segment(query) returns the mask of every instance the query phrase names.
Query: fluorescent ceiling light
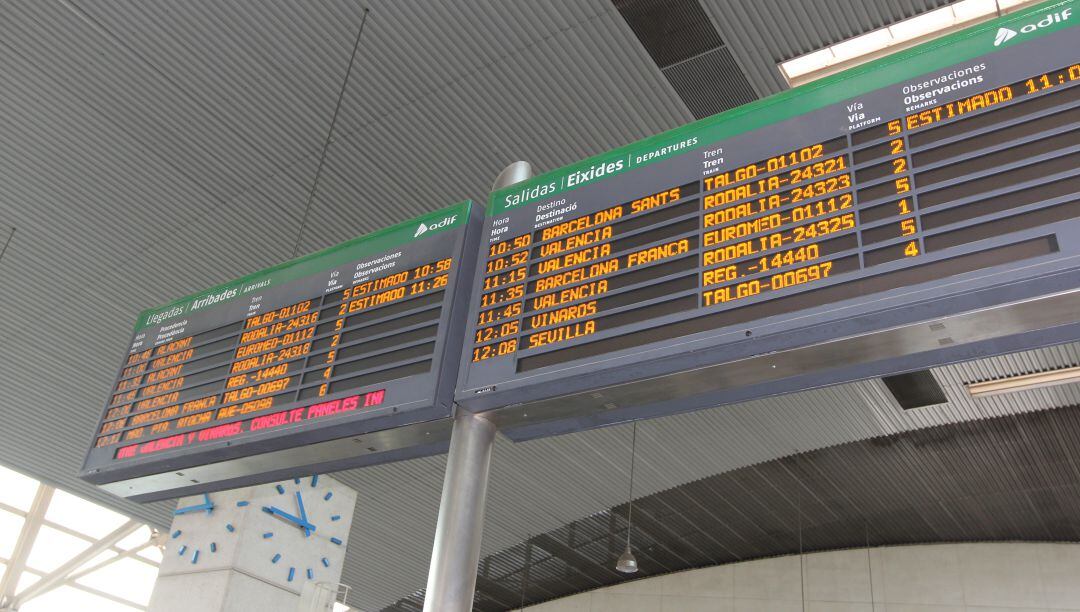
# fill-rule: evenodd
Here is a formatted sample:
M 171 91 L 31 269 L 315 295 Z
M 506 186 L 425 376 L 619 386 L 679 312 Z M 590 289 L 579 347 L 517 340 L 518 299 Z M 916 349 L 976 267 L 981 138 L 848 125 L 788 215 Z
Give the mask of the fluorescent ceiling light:
M 995 2 L 963 0 L 950 6 L 954 14 L 959 21 L 965 22 L 984 17 L 988 17 L 996 15 L 998 7 Z
M 827 48 L 794 58 L 782 64 L 781 69 L 790 82 L 793 77 L 810 73 L 830 64 L 833 60 L 833 54 L 831 49 Z
M 873 31 L 837 44 L 830 47 L 835 61 L 844 61 L 875 52 L 891 44 L 892 36 L 887 28 Z
M 957 23 L 957 18 L 951 7 L 944 8 L 931 11 L 889 26 L 887 30 L 892 36 L 894 42 L 909 40 L 932 34 L 950 27 Z
M 1067 384 L 1076 382 L 1080 382 L 1080 367 L 1071 367 L 1062 369 L 977 383 L 970 383 L 966 385 L 969 394 L 973 397 L 984 397 Z
M 1035 0 L 962 0 L 948 6 L 919 15 L 807 54 L 785 61 L 779 65 L 780 71 L 792 86 L 800 85 L 881 56 L 887 51 L 892 52 L 973 24 L 997 15 L 999 11 L 1008 12 L 1030 3 Z

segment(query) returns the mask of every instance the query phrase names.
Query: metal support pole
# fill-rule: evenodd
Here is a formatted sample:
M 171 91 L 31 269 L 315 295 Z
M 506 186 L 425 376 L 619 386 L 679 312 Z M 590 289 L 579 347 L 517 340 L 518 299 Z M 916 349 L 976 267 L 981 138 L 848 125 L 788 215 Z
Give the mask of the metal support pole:
M 480 551 L 488 476 L 495 431 L 495 425 L 483 418 L 459 409 L 454 421 L 432 557 L 425 595 L 424 612 L 467 612 L 472 609 Z
M 424 612 L 468 612 L 472 609 L 479 562 L 490 460 L 496 428 L 493 423 L 479 416 L 459 409 L 455 414 L 431 562 L 425 595 Z M 526 162 L 518 161 L 501 171 L 492 188 L 492 192 L 533 177 L 532 166 Z

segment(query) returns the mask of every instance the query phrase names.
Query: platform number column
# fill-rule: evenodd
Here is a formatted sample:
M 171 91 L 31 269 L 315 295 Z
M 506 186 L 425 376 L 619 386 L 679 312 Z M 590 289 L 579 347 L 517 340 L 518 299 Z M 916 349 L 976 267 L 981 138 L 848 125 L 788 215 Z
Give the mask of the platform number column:
M 317 396 L 320 397 L 326 396 L 329 390 L 330 380 L 333 375 L 334 363 L 336 359 L 338 350 L 337 348 L 341 340 L 341 333 L 346 321 L 345 316 L 348 310 L 348 303 L 354 292 L 358 292 L 358 287 L 352 287 L 345 290 L 337 313 L 338 317 L 334 323 L 334 334 L 330 340 L 330 349 L 323 358 L 323 368 L 321 376 L 324 382 L 319 385 Z
M 888 142 L 891 157 L 892 181 L 896 194 L 901 197 L 896 201 L 897 213 L 900 217 L 899 226 L 899 235 L 910 239 L 903 246 L 904 257 L 914 257 L 920 255 L 923 251 L 919 235 L 920 230 L 917 212 L 917 202 L 913 192 L 914 186 L 914 177 L 911 171 L 911 158 L 908 152 L 907 136 L 901 119 L 895 119 L 887 123 L 888 134 L 891 138 Z

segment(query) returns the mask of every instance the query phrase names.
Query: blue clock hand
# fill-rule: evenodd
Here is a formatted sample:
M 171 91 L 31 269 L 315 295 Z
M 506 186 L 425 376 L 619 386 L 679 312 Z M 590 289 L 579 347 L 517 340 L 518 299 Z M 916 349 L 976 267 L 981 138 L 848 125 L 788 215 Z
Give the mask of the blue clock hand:
M 198 505 L 181 508 L 174 509 L 174 515 L 180 515 L 192 512 L 205 510 L 208 512 L 213 509 L 213 505 L 208 503 Z
M 202 504 L 185 507 L 174 510 L 174 515 L 178 516 L 187 513 L 205 510 L 209 516 L 215 506 L 211 501 L 208 493 L 204 493 L 204 503 Z
M 276 516 L 278 516 L 289 522 L 293 523 L 298 526 L 306 530 L 309 529 L 314 530 L 314 526 L 307 522 L 301 519 L 283 511 L 275 507 L 263 507 L 264 511 Z
M 298 507 L 300 512 L 300 516 L 301 520 L 307 523 L 307 518 L 302 499 L 301 493 L 297 490 L 296 496 Z M 309 537 L 315 529 L 313 525 L 310 528 L 306 527 L 304 528 L 305 532 L 305 537 Z
M 301 493 L 297 490 L 296 497 L 297 503 L 300 514 L 300 518 L 306 522 L 306 514 L 303 503 Z
M 285 519 L 291 522 L 299 524 L 301 521 L 301 519 L 290 514 L 276 507 L 271 506 L 269 507 L 263 507 L 263 510 L 273 515 L 275 515 Z
M 174 511 L 174 515 L 180 515 L 192 512 L 204 510 L 206 509 L 205 505 L 197 505 L 183 508 L 179 508 Z

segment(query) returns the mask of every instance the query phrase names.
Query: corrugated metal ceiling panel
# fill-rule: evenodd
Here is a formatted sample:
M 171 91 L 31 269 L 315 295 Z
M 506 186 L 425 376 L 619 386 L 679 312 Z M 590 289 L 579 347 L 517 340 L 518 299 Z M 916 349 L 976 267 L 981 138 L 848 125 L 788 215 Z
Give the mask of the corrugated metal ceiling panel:
M 658 71 L 641 68 L 647 57 L 634 41 L 625 40 L 625 25 L 617 15 L 604 14 L 575 28 L 559 32 L 533 45 L 528 60 L 559 67 L 542 88 L 534 89 L 526 75 L 535 68 L 519 54 L 502 63 L 493 64 L 404 107 L 376 123 L 334 137 L 301 252 L 333 244 L 353 233 L 376 228 L 370 206 L 393 210 L 402 218 L 432 207 L 428 202 L 480 198 L 495 175 L 513 159 L 528 159 L 539 168 L 554 168 L 605 150 L 596 143 L 628 142 L 680 124 L 690 116 Z M 654 91 L 657 95 L 641 97 L 627 92 Z M 480 113 L 464 113 L 462 108 L 480 108 Z M 462 148 L 463 141 L 476 145 L 466 150 Z
M 175 85 L 159 71 L 117 45 L 63 3 L 13 3 L 8 5 L 9 18 L 0 22 L 0 38 L 41 75 L 55 82 L 63 92 L 56 92 L 94 110 L 111 130 L 125 133 L 138 141 L 145 155 L 159 156 L 190 180 L 202 186 L 215 197 L 224 198 L 253 183 L 271 164 L 258 147 L 248 145 L 243 134 L 221 116 Z M 172 104 L 161 104 L 162 95 L 176 99 Z M 140 86 L 122 86 L 123 82 Z
M 724 45 L 723 41 L 703 11 L 699 0 L 611 0 L 615 5 L 661 70 Z
M 681 96 L 695 117 L 701 118 L 732 109 L 755 100 L 757 96 L 735 61 L 729 48 L 721 47 L 664 69 L 665 74 L 675 89 L 680 92 Z
M 718 474 L 635 499 L 633 506 L 633 529 L 628 535 L 629 507 L 625 501 L 530 538 L 481 561 L 475 610 L 494 612 L 580 591 L 679 570 L 803 551 L 947 541 L 1020 540 L 1080 541 L 1076 509 L 1080 506 L 1080 465 L 1068 459 L 1080 428 L 1080 407 L 1071 407 L 948 424 L 820 449 Z M 629 535 L 640 570 L 631 576 L 615 573 L 613 565 Z M 409 610 L 423 602 L 422 590 L 384 610 Z
M 1059 406 L 1080 405 L 1080 383 L 973 401 L 962 388 L 964 382 L 1080 364 L 1080 343 L 942 367 L 932 370 L 951 401 L 943 405 L 903 411 L 878 379 L 646 421 L 639 425 L 634 496 L 644 497 L 683 483 L 801 453 L 938 426 L 1043 410 Z M 543 533 L 625 502 L 629 477 L 630 425 L 626 424 L 518 444 L 498 437 L 493 456 L 482 550 L 486 556 L 511 548 L 532 535 Z M 338 475 L 361 492 L 394 490 L 397 470 L 401 468 L 408 492 L 398 491 L 395 503 L 364 505 L 362 500 L 354 524 L 353 540 L 368 554 L 380 559 L 404 545 L 402 534 L 417 530 L 416 538 L 407 537 L 414 554 L 397 556 L 392 567 L 377 564 L 349 565 L 349 583 L 358 586 L 356 601 L 365 610 L 389 605 L 396 589 L 397 598 L 423 587 L 440 492 L 443 462 L 436 458 L 381 467 L 378 476 L 363 470 Z M 410 531 L 386 528 L 401 519 Z
M 110 498 L 74 479 L 88 437 L 134 317 L 140 309 L 275 263 L 288 257 L 361 11 L 357 3 L 265 3 L 255 12 L 245 2 L 218 3 L 203 10 L 167 2 L 113 3 L 6 3 L 0 7 L 0 115 L 5 126 L 0 149 L 0 223 L 20 227 L 0 269 L 1 405 L 18 425 L 5 429 L 0 461 L 159 525 L 169 523 L 168 504 L 138 506 Z M 540 167 L 554 167 L 682 123 L 690 115 L 609 3 L 419 4 L 389 2 L 374 5 L 335 140 L 328 153 L 326 176 L 300 251 L 310 251 L 468 196 L 482 200 L 495 173 L 515 158 L 531 159 Z M 50 386 L 52 404 L 40 406 L 41 372 L 61 373 L 65 383 Z M 442 469 L 436 461 L 427 490 L 437 501 Z M 40 433 L 51 427 L 58 440 L 54 448 L 40 443 Z M 419 513 L 414 525 L 434 529 L 430 515 Z M 49 325 L 38 325 L 44 304 L 51 306 Z M 426 550 L 431 537 L 419 534 L 414 546 Z M 66 288 L 67 299 L 57 299 L 57 284 Z M 400 487 L 396 469 L 389 488 Z

